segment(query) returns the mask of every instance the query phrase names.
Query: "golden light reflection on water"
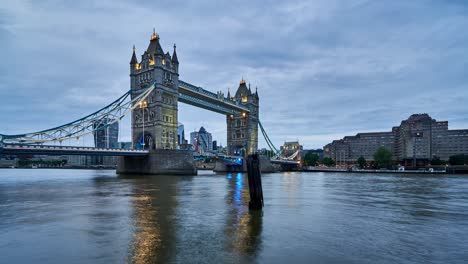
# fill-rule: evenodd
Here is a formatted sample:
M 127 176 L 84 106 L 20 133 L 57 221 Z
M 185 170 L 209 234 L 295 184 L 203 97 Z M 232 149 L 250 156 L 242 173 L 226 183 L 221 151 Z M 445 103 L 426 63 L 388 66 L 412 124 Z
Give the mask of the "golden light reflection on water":
M 148 195 L 142 195 L 133 197 L 132 201 L 134 206 L 134 216 L 135 221 L 134 225 L 136 229 L 133 236 L 132 251 L 132 255 L 131 263 L 149 263 L 154 262 L 161 247 L 161 236 L 158 223 L 156 217 L 157 213 L 156 209 L 152 205 L 152 198 Z
M 178 195 L 189 195 L 201 199 L 196 189 L 179 193 L 177 186 L 178 178 L 146 178 L 134 183 L 131 200 L 133 213 L 133 235 L 130 247 L 129 263 L 165 263 L 177 261 L 178 257 L 186 258 L 186 255 L 179 255 L 176 245 L 184 242 L 177 233 L 181 226 L 190 226 L 192 221 L 198 221 L 194 219 L 182 219 L 178 223 L 176 212 L 180 213 L 177 200 Z M 226 189 L 213 191 L 222 191 L 225 198 L 218 208 L 226 212 L 225 219 L 221 223 L 221 236 L 216 234 L 216 228 L 198 230 L 202 234 L 212 234 L 221 238 L 226 251 L 245 260 L 254 259 L 261 247 L 262 217 L 262 212 L 250 212 L 248 208 L 250 197 L 248 188 L 247 177 L 241 174 L 235 174 L 230 178 L 226 178 L 227 184 Z M 199 226 L 204 229 L 204 223 Z M 213 226 L 219 224 L 214 221 Z M 216 178 L 225 176 L 212 176 Z M 216 249 L 216 244 L 211 247 Z M 197 255 L 193 258 L 201 257 Z
M 296 172 L 283 172 L 281 176 L 282 184 L 284 193 L 287 194 L 287 200 L 288 206 L 289 206 L 293 207 L 298 205 L 298 194 L 300 191 L 302 181 L 300 176 L 299 178 Z
M 133 211 L 133 235 L 130 250 L 129 262 L 134 263 L 167 263 L 173 256 L 171 255 L 175 242 L 175 228 L 170 218 L 173 214 L 177 206 L 176 197 L 177 192 L 175 186 L 177 179 L 162 177 L 144 177 L 134 181 L 132 198 L 131 199 Z

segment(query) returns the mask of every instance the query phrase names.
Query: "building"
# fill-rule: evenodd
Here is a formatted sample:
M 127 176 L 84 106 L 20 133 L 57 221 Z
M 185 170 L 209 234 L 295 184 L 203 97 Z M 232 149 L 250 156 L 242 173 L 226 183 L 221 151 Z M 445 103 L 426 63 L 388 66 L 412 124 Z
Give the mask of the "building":
M 212 149 L 213 151 L 217 151 L 218 147 L 217 145 L 217 141 L 215 139 L 212 144 Z
M 448 130 L 448 121 L 437 121 L 433 119 L 427 114 L 413 114 L 407 119 L 402 121 L 400 125 L 392 128 L 390 132 L 359 133 L 354 136 L 347 136 L 339 140 L 335 140 L 324 147 L 324 157 L 329 157 L 335 160 L 339 164 L 350 164 L 355 162 L 358 158 L 362 156 L 369 161 L 373 161 L 373 155 L 379 147 L 384 147 L 393 153 L 394 159 L 407 166 L 418 166 L 428 164 L 433 157 L 438 157 L 443 160 L 448 160 L 450 156 L 458 154 L 468 154 L 468 129 L 464 130 Z
M 118 122 L 112 123 L 113 124 L 108 124 L 112 119 L 104 118 L 93 123 L 93 131 L 94 143 L 96 148 L 118 148 L 118 139 L 119 127 Z
M 96 148 L 115 148 L 113 149 L 119 148 L 118 143 L 118 139 L 119 127 L 118 122 L 110 123 L 112 119 L 104 118 L 97 121 L 93 123 L 93 131 L 94 143 Z M 91 160 L 89 165 L 99 165 L 114 166 L 116 163 L 116 158 L 108 156 L 92 156 Z
M 185 138 L 184 125 L 182 123 L 178 123 L 177 138 L 177 143 L 180 147 L 181 144 L 187 144 L 187 142 Z
M 369 161 L 373 160 L 373 155 L 379 147 L 384 147 L 393 152 L 394 146 L 394 134 L 391 132 L 377 132 L 375 133 L 359 133 L 354 136 L 347 136 L 339 140 L 335 140 L 331 143 L 325 146 L 324 147 L 324 157 L 329 157 L 336 161 L 337 164 L 342 164 L 353 163 L 361 156 Z
M 212 137 L 211 133 L 207 132 L 205 128 L 202 126 L 198 132 L 192 132 L 190 135 L 190 143 L 194 148 L 194 150 L 200 153 L 204 153 L 213 151 L 213 144 Z

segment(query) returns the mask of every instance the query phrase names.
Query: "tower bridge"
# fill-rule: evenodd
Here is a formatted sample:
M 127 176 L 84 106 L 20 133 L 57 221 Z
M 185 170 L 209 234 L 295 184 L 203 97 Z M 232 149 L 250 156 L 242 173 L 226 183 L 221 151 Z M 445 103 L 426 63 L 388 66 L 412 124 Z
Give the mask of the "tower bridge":
M 226 96 L 221 92 L 214 93 L 201 87 L 179 79 L 179 63 L 174 43 L 172 55 L 162 49 L 159 36 L 154 30 L 147 48 L 138 60 L 134 46 L 130 62 L 130 90 L 111 104 L 92 114 L 61 126 L 33 133 L 13 135 L 0 135 L 0 153 L 8 154 L 37 153 L 79 155 L 111 155 L 120 156 L 117 171 L 123 173 L 147 173 L 156 174 L 160 173 L 185 174 L 194 173 L 193 154 L 190 150 L 177 150 L 178 104 L 180 102 L 221 114 L 226 116 L 227 134 L 227 155 L 241 157 L 255 153 L 258 148 L 258 128 L 260 127 L 270 148 L 277 154 L 275 162 L 282 162 L 278 158 L 279 152 L 272 144 L 259 121 L 259 96 L 256 89 L 254 93 L 243 78 L 236 92 L 232 97 L 229 91 Z M 119 121 L 128 114 L 131 116 L 131 128 L 132 150 L 128 151 L 70 147 L 37 146 L 37 144 L 45 145 L 49 142 L 61 142 L 65 140 L 82 137 Z M 288 164 L 296 162 L 291 160 L 283 160 Z

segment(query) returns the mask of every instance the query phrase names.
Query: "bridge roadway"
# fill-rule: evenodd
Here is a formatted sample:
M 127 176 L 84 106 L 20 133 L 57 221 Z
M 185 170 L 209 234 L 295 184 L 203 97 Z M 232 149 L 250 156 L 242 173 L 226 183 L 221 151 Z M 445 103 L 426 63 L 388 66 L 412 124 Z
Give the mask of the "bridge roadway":
M 38 145 L 16 144 L 4 144 L 0 146 L 0 155 L 54 155 L 58 156 L 65 155 L 77 155 L 100 156 L 145 156 L 150 152 L 147 150 L 117 149 L 98 148 L 90 147 L 62 146 Z M 229 163 L 231 165 L 235 165 L 242 166 L 244 158 L 236 156 L 219 155 L 215 157 Z M 275 159 L 270 159 L 271 163 L 278 164 L 283 164 L 298 165 L 299 161 Z
M 149 151 L 147 150 L 115 149 L 98 148 L 88 147 L 62 146 L 35 145 L 14 144 L 4 144 L 0 146 L 0 155 L 20 155 L 24 154 L 31 155 L 78 155 L 101 156 L 144 156 L 148 155 Z

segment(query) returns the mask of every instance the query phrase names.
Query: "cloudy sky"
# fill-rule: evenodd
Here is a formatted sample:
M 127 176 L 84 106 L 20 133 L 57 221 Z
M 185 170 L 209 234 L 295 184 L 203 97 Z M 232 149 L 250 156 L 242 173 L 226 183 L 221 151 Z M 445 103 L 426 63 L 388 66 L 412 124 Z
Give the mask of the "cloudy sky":
M 449 120 L 449 128 L 468 128 L 468 3 L 462 0 L 366 1 L 362 0 L 256 1 L 138 1 L 109 0 L 99 1 L 0 0 L 0 134 L 11 134 L 29 132 L 44 129 L 77 119 L 102 107 L 129 89 L 129 63 L 134 43 L 140 55 L 146 48 L 154 26 L 160 35 L 163 49 L 171 52 L 173 43 L 177 43 L 181 79 L 213 91 L 235 91 L 242 76 L 259 90 L 261 121 L 277 146 L 287 140 L 299 140 L 307 148 L 318 148 L 334 139 L 360 132 L 389 130 L 413 113 L 427 113 L 439 120 Z M 188 132 L 203 126 L 224 145 L 226 141 L 225 118 L 220 115 L 179 103 L 179 118 Z M 129 140 L 130 126 L 127 119 L 121 126 L 121 140 Z M 266 146 L 262 139 L 259 147 Z

